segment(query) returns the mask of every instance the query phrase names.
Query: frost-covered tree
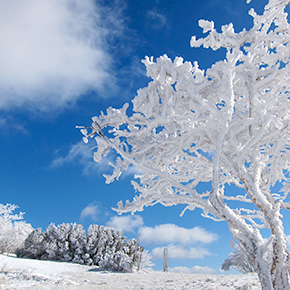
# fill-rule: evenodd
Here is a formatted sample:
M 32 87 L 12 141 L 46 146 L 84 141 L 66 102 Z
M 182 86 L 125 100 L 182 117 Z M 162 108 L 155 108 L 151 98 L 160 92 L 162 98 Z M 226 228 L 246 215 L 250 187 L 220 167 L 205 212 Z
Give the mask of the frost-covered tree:
M 139 257 L 141 258 L 140 263 L 140 269 L 144 270 L 148 270 L 153 269 L 151 268 L 155 265 L 152 261 L 153 256 L 147 252 L 149 251 L 147 250 L 140 252 L 141 256 Z
M 5 253 L 14 253 L 19 248 L 23 247 L 24 241 L 33 230 L 32 226 L 30 224 L 23 221 L 23 217 L 24 213 L 22 211 L 18 214 L 14 214 L 13 211 L 19 207 L 17 205 L 9 204 L 4 205 L 0 203 L 0 254 Z
M 282 220 L 281 209 L 290 210 L 290 203 L 286 201 L 289 190 L 290 130 L 289 122 L 290 72 L 289 58 L 290 46 L 289 26 L 285 9 L 290 0 L 270 0 L 265 7 L 263 14 L 259 16 L 252 8 L 249 13 L 253 18 L 253 27 L 249 30 L 235 31 L 232 23 L 221 27 L 221 34 L 216 30 L 212 21 L 200 20 L 199 25 L 208 36 L 199 40 L 192 36 L 191 47 L 203 46 L 215 50 L 222 48 L 227 49 L 225 59 L 217 62 L 205 71 L 199 69 L 198 63 L 185 62 L 179 56 L 173 61 L 165 55 L 155 61 L 147 56 L 143 61 L 147 69 L 147 75 L 153 79 L 146 87 L 139 90 L 137 95 L 133 100 L 133 113 L 127 114 L 128 103 L 120 109 L 107 108 L 107 113 L 94 118 L 91 128 L 80 127 L 85 143 L 91 137 L 95 137 L 97 150 L 94 154 L 94 160 L 99 162 L 112 148 L 117 154 L 113 175 L 105 175 L 107 184 L 119 178 L 122 172 L 132 165 L 138 167 L 141 173 L 131 182 L 139 195 L 134 198 L 132 202 L 126 201 L 125 207 L 121 201 L 117 208 L 118 213 L 141 211 L 146 207 L 158 203 L 168 206 L 184 204 L 186 209 L 202 208 L 204 217 L 227 221 L 233 237 L 238 240 L 248 255 L 251 264 L 258 275 L 263 289 L 290 289 L 289 280 L 289 255 Z M 201 192 L 196 190 L 196 186 L 202 183 L 210 183 L 211 190 Z M 263 237 L 259 229 L 266 228 L 272 232 L 268 238 Z M 273 188 L 278 182 L 283 184 L 281 191 L 276 193 Z M 241 206 L 236 209 L 231 207 L 232 201 L 241 202 Z M 245 190 L 243 194 L 237 194 L 235 187 Z M 268 260 L 270 250 L 272 260 Z M 225 190 L 227 184 L 233 185 Z
M 44 233 L 39 229 L 34 230 L 25 241 L 24 246 L 16 251 L 17 257 L 45 260 L 50 260 L 70 262 L 81 264 L 99 266 L 100 269 L 107 269 L 115 271 L 131 271 L 137 268 L 139 248 L 140 247 L 135 239 L 128 240 L 124 237 L 122 232 L 109 227 L 94 225 L 91 224 L 86 235 L 82 225 L 64 223 L 58 226 L 51 223 Z

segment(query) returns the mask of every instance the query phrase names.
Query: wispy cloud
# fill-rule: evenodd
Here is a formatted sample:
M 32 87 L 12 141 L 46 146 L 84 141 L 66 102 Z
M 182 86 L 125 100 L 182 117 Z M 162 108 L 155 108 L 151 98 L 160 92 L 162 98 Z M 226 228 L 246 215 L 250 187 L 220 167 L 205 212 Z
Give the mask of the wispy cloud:
M 87 218 L 91 218 L 95 223 L 98 219 L 98 215 L 100 212 L 98 205 L 94 202 L 95 203 L 91 203 L 83 209 L 80 215 L 81 220 L 83 220 Z
M 107 226 L 110 226 L 116 229 L 119 229 L 125 232 L 134 232 L 136 228 L 137 229 L 144 225 L 143 218 L 137 215 L 131 216 L 133 215 L 129 215 L 127 216 L 117 216 L 113 217 L 107 222 Z
M 107 169 L 110 166 L 105 164 L 108 162 L 103 162 L 105 163 L 100 165 L 100 164 L 93 161 L 93 154 L 92 147 L 89 146 L 82 141 L 81 141 L 77 143 L 73 145 L 72 145 L 68 153 L 64 156 L 59 156 L 54 159 L 51 164 L 51 168 L 54 168 L 61 167 L 67 164 L 75 163 L 77 162 L 83 166 L 83 173 L 86 174 L 92 171 L 92 170 L 95 171 L 99 172 L 101 166 L 106 166 Z
M 150 24 L 149 25 L 155 29 L 162 29 L 166 26 L 168 25 L 166 16 L 160 12 L 159 12 L 154 9 L 153 10 L 149 10 L 147 13 L 147 19 L 148 19 Z
M 28 1 L 22 0 L 0 1 L 0 40 L 1 44 L 0 51 L 0 109 L 27 104 L 42 110 L 49 110 L 53 108 L 62 106 L 75 101 L 80 95 L 90 90 L 102 91 L 107 82 L 114 83 L 114 78 L 111 74 L 112 57 L 108 51 L 108 38 L 112 36 L 115 31 L 121 31 L 121 21 L 117 22 L 119 16 L 114 9 L 102 9 L 94 0 L 66 0 L 62 1 L 52 0 L 32 0 Z
M 77 143 L 71 146 L 67 154 L 63 156 L 56 156 L 52 162 L 50 166 L 52 169 L 64 166 L 67 164 L 80 164 L 83 168 L 83 174 L 89 174 L 94 173 L 101 174 L 107 172 L 112 172 L 112 168 L 109 163 L 114 164 L 116 159 L 116 155 L 112 150 L 105 156 L 103 158 L 101 163 L 98 163 L 93 160 L 93 155 L 94 151 L 93 149 L 95 146 L 94 140 L 89 140 L 90 142 L 89 144 L 85 144 L 82 140 Z M 122 173 L 121 178 L 127 178 L 125 177 L 141 174 L 137 167 L 133 166 L 129 166 L 127 170 Z M 59 155 L 58 151 L 55 155 Z M 1 118 L 0 120 L 0 127 L 1 125 Z
M 14 134 L 18 134 L 20 133 L 24 135 L 28 135 L 28 131 L 23 124 L 18 120 L 10 116 L 6 116 L 8 117 L 0 117 L 0 128 L 2 132 L 6 132 L 10 134 L 14 132 Z
M 204 248 L 194 248 L 196 247 L 184 248 L 183 246 L 177 245 L 169 245 L 168 248 L 168 258 L 173 259 L 192 259 L 203 258 L 207 255 L 212 255 Z M 153 257 L 153 259 L 161 259 L 163 256 L 164 247 L 157 247 L 152 250 L 151 254 Z
M 164 244 L 169 243 L 192 244 L 199 242 L 204 243 L 210 243 L 218 239 L 217 234 L 211 233 L 200 227 L 195 227 L 191 229 L 187 229 L 182 227 L 178 227 L 177 225 L 173 224 L 164 224 L 162 225 L 158 225 L 154 227 L 143 227 L 139 229 L 138 234 L 138 239 L 141 243 L 148 244 L 156 244 L 160 243 Z
M 206 267 L 199 266 L 195 266 L 191 268 L 187 267 L 177 267 L 169 268 L 169 272 L 185 273 L 194 274 L 212 274 L 216 272 L 216 270 L 212 268 L 205 266 Z

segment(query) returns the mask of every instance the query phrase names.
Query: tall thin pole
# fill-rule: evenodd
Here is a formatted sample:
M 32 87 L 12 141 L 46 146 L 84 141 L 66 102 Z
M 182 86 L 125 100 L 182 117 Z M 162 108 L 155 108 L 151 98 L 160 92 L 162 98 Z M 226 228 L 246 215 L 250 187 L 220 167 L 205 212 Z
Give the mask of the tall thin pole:
M 169 248 L 165 247 L 163 253 L 163 272 L 168 272 L 168 249 Z

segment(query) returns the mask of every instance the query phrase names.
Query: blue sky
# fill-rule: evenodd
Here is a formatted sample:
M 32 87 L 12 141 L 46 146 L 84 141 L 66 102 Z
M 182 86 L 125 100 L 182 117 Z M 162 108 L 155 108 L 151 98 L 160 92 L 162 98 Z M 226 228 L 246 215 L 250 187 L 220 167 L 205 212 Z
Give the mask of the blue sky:
M 107 1 L 75 0 L 71 1 L 43 0 L 15 0 L 0 2 L 0 156 L 0 204 L 12 203 L 19 205 L 21 211 L 26 212 L 25 219 L 35 228 L 45 228 L 52 222 L 56 224 L 75 222 L 87 226 L 94 223 L 122 228 L 128 238 L 134 237 L 155 256 L 156 271 L 162 269 L 161 251 L 164 246 L 169 246 L 169 267 L 187 267 L 187 271 L 219 274 L 221 264 L 231 251 L 229 244 L 231 236 L 225 222 L 218 223 L 201 217 L 199 209 L 193 212 L 187 211 L 181 219 L 179 215 L 184 208 L 180 206 L 166 208 L 159 205 L 148 208 L 134 216 L 126 215 L 119 217 L 111 209 L 120 200 L 131 199 L 135 194 L 130 182 L 135 172 L 129 172 L 117 182 L 107 185 L 102 174 L 111 170 L 107 163 L 98 164 L 93 162 L 91 149 L 83 144 L 81 134 L 75 125 L 90 125 L 91 117 L 110 106 L 119 108 L 135 96 L 137 89 L 146 86 L 149 80 L 141 60 L 147 55 L 157 57 L 166 53 L 170 58 L 180 56 L 189 61 L 198 61 L 201 68 L 206 69 L 214 62 L 224 57 L 224 50 L 214 52 L 202 48 L 193 50 L 189 44 L 191 36 L 202 37 L 202 29 L 198 27 L 198 19 L 213 20 L 217 29 L 224 24 L 233 23 L 236 31 L 251 27 L 252 19 L 247 13 L 252 6 L 260 14 L 267 1 L 254 0 L 248 6 L 244 0 L 180 0 L 111 0 Z

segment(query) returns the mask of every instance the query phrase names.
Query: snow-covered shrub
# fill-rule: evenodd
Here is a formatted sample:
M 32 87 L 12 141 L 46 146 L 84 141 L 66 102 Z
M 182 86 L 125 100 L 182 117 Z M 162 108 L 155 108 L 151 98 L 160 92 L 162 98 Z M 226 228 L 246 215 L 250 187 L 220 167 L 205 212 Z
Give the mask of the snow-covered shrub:
M 66 224 L 64 223 L 58 226 L 51 223 L 45 232 L 41 232 L 41 229 L 34 230 L 28 237 L 24 243 L 24 247 L 16 252 L 17 256 L 27 258 L 31 258 L 45 260 L 70 261 L 77 259 L 83 248 L 85 243 L 85 231 L 81 225 L 73 224 Z
M 133 239 L 127 241 L 122 232 L 109 227 L 94 225 L 90 225 L 88 232 L 86 236 L 86 243 L 84 251 L 87 256 L 88 263 L 85 264 L 96 265 L 103 269 L 109 269 L 115 271 L 132 271 L 137 267 L 139 251 L 140 246 L 138 244 L 137 240 Z
M 39 259 L 46 260 L 54 260 L 70 262 L 88 265 L 95 265 L 100 267 L 100 269 L 107 269 L 115 271 L 131 271 L 137 268 L 140 247 L 135 239 L 132 239 L 127 241 L 122 232 L 109 227 L 94 225 L 90 225 L 87 235 L 81 225 L 64 223 L 58 226 L 51 224 L 43 234 L 40 229 L 33 231 L 26 240 L 23 248 L 16 252 L 18 257 Z
M 249 256 L 245 249 L 243 248 L 241 244 L 238 243 L 234 245 L 235 252 L 230 253 L 229 259 L 228 257 L 223 263 L 222 266 L 222 270 L 227 271 L 233 268 L 243 273 L 250 273 L 255 272 L 255 269 Z
M 16 254 L 17 256 L 22 257 L 33 259 L 41 259 L 41 258 L 45 253 L 45 249 L 41 246 L 43 242 L 43 238 L 44 238 L 40 228 L 33 230 L 24 242 L 24 244 L 22 248 L 17 249 Z
M 23 247 L 24 242 L 33 229 L 31 225 L 23 221 L 22 221 L 24 213 L 22 211 L 18 214 L 13 214 L 13 211 L 19 207 L 17 205 L 7 204 L 6 205 L 0 204 L 0 253 L 15 253 L 16 249 Z
M 137 265 L 138 261 L 139 253 L 139 248 L 140 248 L 136 239 L 132 239 L 124 242 L 125 239 L 117 240 L 111 244 L 112 240 L 111 241 L 112 236 L 109 236 L 109 239 L 107 241 L 103 257 L 99 262 L 99 266 L 104 269 L 110 269 L 116 271 L 130 271 L 135 269 Z

